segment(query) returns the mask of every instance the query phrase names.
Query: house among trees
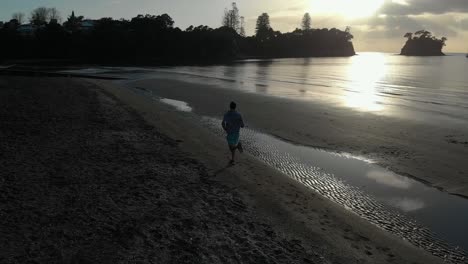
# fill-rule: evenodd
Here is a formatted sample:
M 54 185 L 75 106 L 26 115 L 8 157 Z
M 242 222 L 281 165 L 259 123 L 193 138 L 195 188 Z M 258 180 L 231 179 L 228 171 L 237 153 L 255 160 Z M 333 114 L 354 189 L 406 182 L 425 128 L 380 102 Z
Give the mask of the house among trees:
M 96 25 L 96 21 L 94 20 L 88 19 L 84 19 L 84 17 L 82 16 L 75 16 L 75 14 L 73 10 L 72 13 L 63 24 L 64 28 L 69 32 L 73 33 L 78 31 L 90 33 L 95 27 Z
M 36 30 L 36 27 L 32 24 L 22 24 L 24 25 L 19 25 L 16 30 L 21 36 L 26 37 L 33 37 Z
M 94 29 L 95 25 L 95 21 L 93 20 L 88 19 L 81 21 L 79 24 L 79 29 L 84 32 L 90 32 Z

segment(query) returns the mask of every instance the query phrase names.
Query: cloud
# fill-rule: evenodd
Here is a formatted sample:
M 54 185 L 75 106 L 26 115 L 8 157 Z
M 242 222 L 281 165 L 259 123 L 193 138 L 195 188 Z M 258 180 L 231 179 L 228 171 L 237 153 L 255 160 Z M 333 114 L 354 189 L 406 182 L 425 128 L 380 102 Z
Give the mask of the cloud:
M 353 25 L 358 26 L 366 25 L 368 28 L 367 32 L 369 37 L 402 37 L 407 32 L 413 32 L 424 29 L 431 31 L 434 35 L 439 36 L 453 37 L 457 36 L 458 32 L 452 28 L 457 27 L 461 27 L 460 22 L 453 19 L 453 16 L 447 15 L 414 16 L 398 16 L 388 15 L 384 17 L 377 16 L 364 20 L 353 22 Z
M 418 15 L 426 13 L 433 14 L 441 14 L 453 12 L 458 13 L 468 12 L 468 4 L 466 0 L 408 0 L 404 1 L 386 0 L 383 6 L 380 8 L 379 13 L 383 14 L 400 16 L 403 15 Z
M 286 9 L 289 11 L 295 11 L 302 12 L 304 11 L 304 7 L 302 6 L 296 6 L 294 7 L 290 7 Z
M 413 32 L 424 29 L 429 31 L 438 37 L 444 36 L 448 38 L 447 47 L 443 48 L 446 52 L 465 51 L 468 40 L 468 0 L 385 0 L 384 4 L 373 16 L 358 18 L 354 18 L 336 15 L 323 14 L 307 9 L 305 4 L 301 4 L 291 5 L 284 9 L 276 8 L 269 11 L 272 27 L 282 32 L 288 32 L 300 26 L 301 19 L 306 9 L 312 13 L 312 27 L 317 28 L 335 28 L 343 29 L 347 26 L 351 26 L 352 33 L 355 37 L 353 41 L 358 51 L 381 51 L 398 53 L 406 40 L 403 36 L 408 32 Z M 254 32 L 256 17 L 248 17 L 249 32 Z
M 459 21 L 458 25 L 460 29 L 465 30 L 467 30 L 468 32 L 468 17 L 467 19 L 463 19 Z

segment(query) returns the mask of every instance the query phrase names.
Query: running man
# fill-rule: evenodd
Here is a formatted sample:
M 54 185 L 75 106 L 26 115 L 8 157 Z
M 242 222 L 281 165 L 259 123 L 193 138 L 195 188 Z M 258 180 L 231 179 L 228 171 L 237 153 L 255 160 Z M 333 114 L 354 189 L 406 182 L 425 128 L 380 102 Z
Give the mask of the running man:
M 244 123 L 242 117 L 240 113 L 236 111 L 236 106 L 237 106 L 235 102 L 230 102 L 230 109 L 224 116 L 222 123 L 222 128 L 226 131 L 227 135 L 226 140 L 227 138 L 228 145 L 231 152 L 232 156 L 230 163 L 234 165 L 235 154 L 237 148 L 241 154 L 243 150 L 240 140 L 239 142 L 240 132 L 240 128 L 244 128 Z

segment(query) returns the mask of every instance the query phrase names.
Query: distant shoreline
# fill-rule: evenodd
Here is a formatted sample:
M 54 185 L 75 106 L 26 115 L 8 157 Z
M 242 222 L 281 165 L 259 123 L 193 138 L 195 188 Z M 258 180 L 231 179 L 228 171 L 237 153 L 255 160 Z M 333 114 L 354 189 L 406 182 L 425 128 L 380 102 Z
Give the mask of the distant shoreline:
M 222 65 L 229 64 L 251 60 L 265 60 L 286 59 L 290 58 L 292 59 L 305 58 L 303 59 L 312 58 L 344 58 L 356 56 L 360 56 L 363 53 L 376 53 L 387 54 L 391 56 L 418 57 L 433 57 L 456 56 L 465 56 L 467 53 L 459 52 L 446 52 L 444 56 L 432 55 L 421 56 L 415 55 L 403 55 L 399 53 L 390 52 L 368 51 L 357 51 L 354 55 L 332 56 L 320 56 L 298 57 L 280 57 L 258 56 L 242 56 L 234 59 L 218 61 L 209 61 L 199 62 L 193 61 L 165 63 L 161 62 L 143 62 L 113 61 L 104 62 L 76 60 L 64 60 L 56 59 L 58 60 L 42 59 L 20 60 L 4 60 L 0 65 L 14 65 L 13 69 L 18 67 L 33 70 L 52 70 L 73 68 L 73 69 L 99 66 L 122 67 L 163 67 L 186 66 L 201 66 Z M 0 68 L 0 71 L 5 69 Z
M 17 67 L 24 67 L 32 69 L 38 67 L 75 67 L 104 66 L 136 67 L 143 67 L 188 66 L 198 65 L 205 66 L 224 64 L 228 64 L 246 60 L 267 60 L 295 58 L 329 58 L 352 57 L 360 54 L 358 52 L 353 54 L 326 55 L 306 56 L 240 56 L 232 59 L 214 60 L 185 60 L 187 61 L 175 60 L 170 61 L 164 60 L 150 60 L 130 61 L 126 60 L 106 61 L 81 60 L 59 59 L 52 60 L 50 59 L 39 59 L 17 60 L 8 60 L 0 61 L 1 64 L 13 64 Z

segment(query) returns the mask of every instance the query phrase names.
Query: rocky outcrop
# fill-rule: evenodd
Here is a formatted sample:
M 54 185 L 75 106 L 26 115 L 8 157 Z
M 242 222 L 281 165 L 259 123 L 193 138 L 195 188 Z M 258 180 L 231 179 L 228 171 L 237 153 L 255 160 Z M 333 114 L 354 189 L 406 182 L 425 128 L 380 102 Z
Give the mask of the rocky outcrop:
M 433 36 L 430 32 L 426 31 L 419 31 L 414 34 L 414 38 L 412 33 L 408 33 L 404 36 L 408 38 L 408 39 L 401 51 L 401 55 L 412 56 L 443 56 L 445 55 L 442 51 L 443 48 L 447 39 L 444 37 L 440 39 Z

